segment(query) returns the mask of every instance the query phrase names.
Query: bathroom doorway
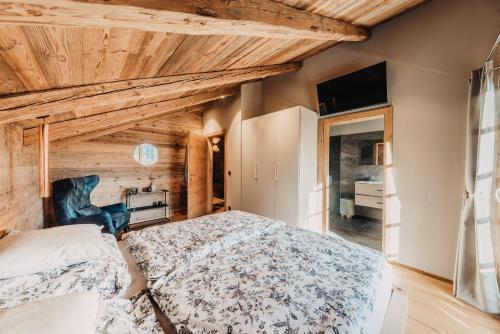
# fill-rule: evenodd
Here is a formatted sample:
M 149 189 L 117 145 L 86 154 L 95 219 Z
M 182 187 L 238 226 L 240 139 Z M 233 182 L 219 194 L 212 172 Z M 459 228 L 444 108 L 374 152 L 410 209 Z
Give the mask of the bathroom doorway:
M 348 240 L 379 251 L 384 252 L 384 232 L 387 205 L 386 173 L 389 157 L 386 148 L 392 149 L 391 143 L 392 137 L 392 108 L 388 107 L 373 110 L 324 118 L 320 120 L 321 137 L 323 144 L 320 160 L 320 180 L 324 181 L 323 202 L 323 217 L 324 223 L 323 230 L 325 234 L 336 234 Z
M 208 137 L 209 150 L 208 169 L 208 181 L 209 185 L 207 188 L 209 193 L 208 200 L 208 212 L 222 212 L 226 210 L 226 194 L 225 171 L 226 166 L 225 133 L 221 131 L 220 133 L 214 134 Z

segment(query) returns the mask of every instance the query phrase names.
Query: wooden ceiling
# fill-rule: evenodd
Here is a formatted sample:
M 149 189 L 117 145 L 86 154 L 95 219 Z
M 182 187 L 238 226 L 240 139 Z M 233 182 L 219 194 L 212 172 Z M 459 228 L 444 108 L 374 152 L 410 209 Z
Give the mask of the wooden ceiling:
M 136 115 L 140 106 L 144 118 L 168 112 L 172 108 L 182 109 L 203 104 L 222 95 L 235 93 L 232 89 L 242 83 L 300 69 L 300 63 L 277 67 L 267 66 L 298 62 L 342 41 L 353 41 L 357 43 L 369 37 L 369 28 L 420 4 L 424 0 L 241 0 L 225 1 L 191 0 L 179 1 L 157 0 L 0 0 L 0 123 L 15 122 L 25 129 L 25 138 L 33 138 L 34 128 L 39 122 L 36 117 L 45 116 L 56 134 L 51 141 L 58 141 L 103 131 L 101 123 L 118 118 L 112 114 Z M 249 69 L 242 73 L 229 72 L 213 76 L 212 72 Z M 145 82 L 137 79 L 162 77 L 162 80 Z M 171 77 L 182 75 L 200 73 L 202 77 Z M 89 126 L 81 130 L 76 125 L 76 119 Z M 136 117 L 126 119 L 129 123 L 138 121 Z

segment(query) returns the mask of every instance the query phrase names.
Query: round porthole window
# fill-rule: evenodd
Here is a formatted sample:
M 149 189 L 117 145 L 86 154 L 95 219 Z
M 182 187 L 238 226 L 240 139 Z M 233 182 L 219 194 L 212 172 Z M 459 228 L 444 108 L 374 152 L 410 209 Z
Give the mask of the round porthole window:
M 150 166 L 154 164 L 158 161 L 159 155 L 159 153 L 157 147 L 151 144 L 142 144 L 138 146 L 137 146 L 134 151 L 134 159 L 139 163 L 144 166 Z

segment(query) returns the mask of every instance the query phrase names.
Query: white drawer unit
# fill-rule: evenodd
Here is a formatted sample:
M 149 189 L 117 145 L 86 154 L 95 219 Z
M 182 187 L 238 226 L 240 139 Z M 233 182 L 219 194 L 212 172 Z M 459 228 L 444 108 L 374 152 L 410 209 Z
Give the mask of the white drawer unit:
M 383 209 L 383 184 L 380 182 L 355 182 L 355 205 L 368 207 L 380 209 Z
M 378 197 L 361 195 L 356 194 L 355 197 L 355 205 L 369 207 L 380 209 L 383 209 L 383 201 L 382 197 Z
M 374 183 L 356 182 L 355 185 L 355 194 L 365 195 L 369 196 L 373 196 L 382 197 L 383 195 L 383 184 L 381 183 Z

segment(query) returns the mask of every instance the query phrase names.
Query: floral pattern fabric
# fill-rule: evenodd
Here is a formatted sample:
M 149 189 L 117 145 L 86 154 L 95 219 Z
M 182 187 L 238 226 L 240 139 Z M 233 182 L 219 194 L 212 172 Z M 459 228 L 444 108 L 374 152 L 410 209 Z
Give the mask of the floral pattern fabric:
M 284 225 L 273 220 L 251 214 L 235 211 L 231 211 L 177 223 L 149 228 L 128 234 L 124 242 L 134 258 L 149 279 L 148 285 L 156 302 L 180 333 L 365 333 L 368 329 L 368 322 L 373 313 L 377 288 L 384 278 L 387 264 L 381 253 L 352 243 L 336 236 L 324 236 L 305 230 Z
M 96 261 L 78 264 L 49 271 L 35 274 L 0 280 L 0 309 L 5 308 L 13 307 L 20 304 L 45 298 L 87 291 L 92 291 L 99 292 L 104 299 L 123 295 L 131 282 L 131 278 L 128 272 L 128 267 L 118 247 L 115 237 L 107 234 L 102 234 L 106 245 L 109 250 L 103 258 Z
M 96 334 L 150 334 L 163 333 L 156 319 L 152 305 L 146 293 L 139 293 L 130 300 L 116 298 L 101 301 L 98 317 L 96 323 Z

